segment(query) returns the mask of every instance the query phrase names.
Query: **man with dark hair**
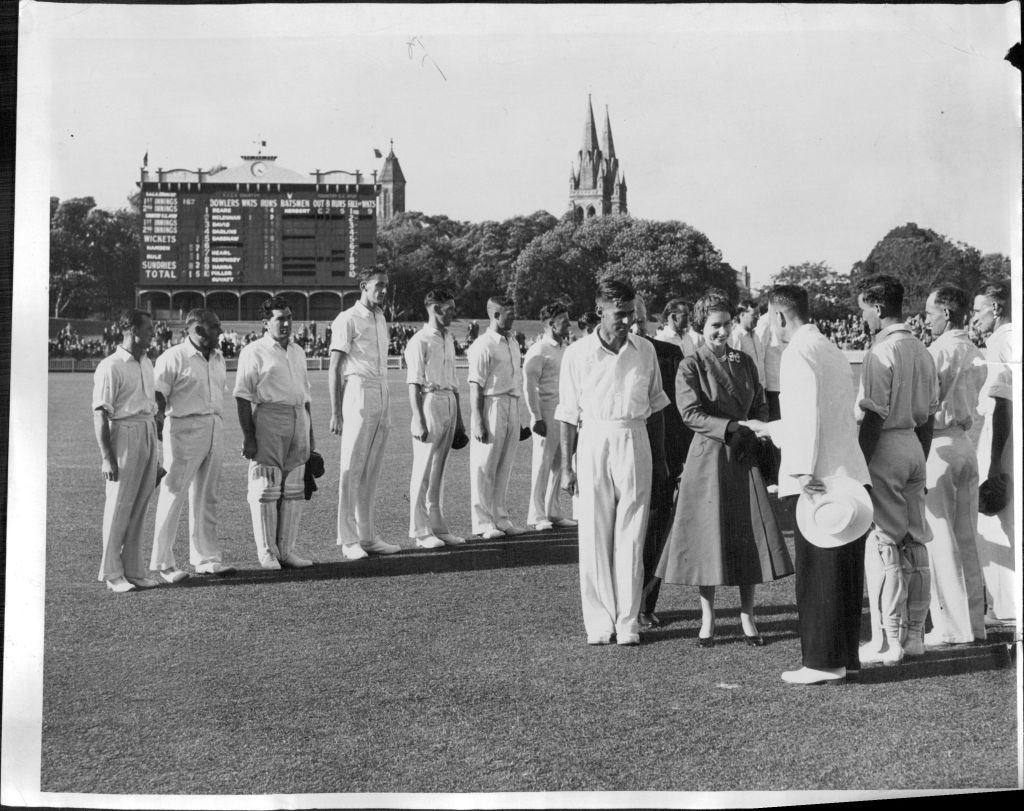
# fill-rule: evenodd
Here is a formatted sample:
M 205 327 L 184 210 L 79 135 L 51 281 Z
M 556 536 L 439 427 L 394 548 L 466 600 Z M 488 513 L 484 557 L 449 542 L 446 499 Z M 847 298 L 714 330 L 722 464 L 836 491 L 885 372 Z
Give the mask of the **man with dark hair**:
M 655 351 L 664 391 L 670 404 L 660 412 L 662 420 L 648 420 L 649 438 L 654 456 L 656 446 L 660 447 L 669 473 L 663 481 L 654 469 L 649 515 L 643 550 L 644 585 L 639 622 L 641 630 L 661 625 L 655 611 L 662 581 L 654 575 L 670 530 L 677 493 L 679 480 L 693 434 L 685 425 L 675 404 L 675 380 L 679 365 L 686 352 L 676 341 L 652 338 L 646 334 L 646 304 L 639 294 L 635 299 L 637 335 L 649 341 Z M 666 321 L 685 332 L 689 317 L 689 307 L 682 303 L 687 320 Z M 693 343 L 687 335 L 681 335 L 682 347 L 693 347 Z M 659 433 L 652 433 L 650 428 L 661 429 Z M 669 311 L 670 301 L 662 315 Z M 681 299 L 672 300 L 681 303 Z
M 860 421 L 859 442 L 871 474 L 875 526 L 866 543 L 865 574 L 871 612 L 871 641 L 860 648 L 861 663 L 899 664 L 904 655 L 921 655 L 924 650 L 924 627 L 929 605 L 930 578 L 926 540 L 925 506 L 926 464 L 938 402 L 938 381 L 933 358 L 902 320 L 903 287 L 897 279 L 885 275 L 866 278 L 859 287 L 858 303 L 864 322 L 876 338 L 864 357 L 856 410 Z
M 972 426 L 985 373 L 982 355 L 965 331 L 969 305 L 967 294 L 956 286 L 942 285 L 931 292 L 925 304 L 925 323 L 934 339 L 927 349 L 935 362 L 939 385 L 939 407 L 935 416 L 932 445 L 926 466 L 927 475 L 926 516 L 931 533 L 928 548 L 932 580 L 930 606 L 932 630 L 925 638 L 926 645 L 966 643 L 985 639 L 984 610 L 984 583 L 980 567 L 976 541 L 978 476 L 977 453 L 967 434 Z
M 660 341 L 676 345 L 681 350 L 683 357 L 695 353 L 698 344 L 694 341 L 692 332 L 688 330 L 690 315 L 690 307 L 683 298 L 673 298 L 666 303 L 662 312 L 662 327 L 654 334 L 654 339 Z M 674 380 L 670 387 L 674 387 Z
M 305 494 L 304 476 L 306 463 L 315 447 L 311 416 L 311 396 L 304 351 L 291 341 L 292 315 L 288 301 L 279 295 L 263 301 L 262 310 L 265 336 L 246 345 L 240 352 L 234 389 L 238 417 L 243 436 L 242 456 L 249 460 L 247 499 L 249 503 L 257 552 L 261 567 L 270 570 L 310 567 L 313 562 L 299 556 L 296 550 Z
M 600 283 L 596 309 L 602 320 L 595 332 L 565 350 L 560 378 L 560 397 L 555 416 L 561 423 L 562 485 L 571 494 L 580 492 L 579 565 L 583 614 L 588 644 L 609 644 L 614 636 L 619 645 L 639 644 L 639 619 L 643 587 L 643 550 L 653 476 L 664 480 L 668 475 L 661 442 L 651 443 L 648 432 L 661 435 L 661 412 L 669 402 L 663 387 L 652 343 L 629 333 L 635 318 L 635 291 L 623 282 L 612 279 Z M 573 449 L 581 421 L 575 466 L 573 470 Z
M 533 449 L 531 479 L 531 495 L 527 523 L 539 530 L 547 530 L 553 527 L 574 527 L 578 522 L 563 516 L 559 501 L 560 491 L 560 440 L 554 415 L 558 402 L 560 368 L 570 324 L 567 306 L 560 301 L 541 307 L 540 316 L 544 329 L 543 336 L 532 345 L 526 353 L 523 365 L 523 391 L 533 435 Z
M 763 387 L 765 383 L 764 368 L 764 349 L 756 332 L 754 331 L 759 319 L 759 310 L 757 304 L 749 299 L 744 299 L 737 305 L 733 328 L 729 338 L 729 345 L 733 348 L 743 352 L 753 359 L 757 368 L 759 381 Z
M 443 480 L 446 462 L 456 433 L 464 433 L 455 368 L 455 349 L 450 327 L 456 308 L 454 297 L 447 289 L 439 288 L 430 291 L 424 299 L 429 321 L 407 343 L 404 353 L 412 414 L 413 462 L 409 490 L 410 512 L 409 536 L 419 548 L 434 548 L 465 543 L 464 537 L 452 534 L 443 513 Z
M 336 540 L 345 558 L 351 560 L 366 558 L 370 552 L 387 555 L 401 551 L 400 545 L 386 542 L 377 533 L 375 519 L 376 493 L 391 427 L 387 365 L 389 332 L 383 311 L 389 285 L 389 276 L 376 266 L 362 270 L 359 276 L 360 298 L 354 305 L 337 316 L 332 325 L 330 370 L 328 378 L 332 412 L 330 425 L 332 433 L 341 437 L 339 489 Z
M 471 424 L 470 467 L 471 481 L 472 531 L 486 540 L 521 534 L 527 530 L 512 524 L 506 504 L 508 487 L 520 434 L 519 398 L 522 391 L 521 352 L 511 329 L 515 316 L 513 300 L 504 296 L 493 296 L 486 302 L 490 325 L 468 348 Z
M 865 486 L 872 481 L 858 442 L 857 428 L 850 405 L 855 392 L 850 366 L 842 352 L 809 321 L 808 295 L 802 287 L 781 284 L 770 291 L 767 318 L 786 346 L 780 361 L 781 397 L 781 419 L 767 423 L 747 422 L 760 436 L 769 436 L 780 449 L 779 496 L 794 507 L 801 492 L 813 499 L 826 490 L 825 479 L 835 476 L 848 477 Z M 843 680 L 849 671 L 859 670 L 858 648 L 864 575 L 865 534 L 842 545 L 823 547 L 812 544 L 795 524 L 795 586 L 803 666 L 799 670 L 783 672 L 782 679 L 791 684 L 818 684 Z
M 591 334 L 596 327 L 600 323 L 600 319 L 594 311 L 586 311 L 580 318 L 577 323 L 578 329 L 584 334 Z
M 1014 458 L 1012 435 L 1012 376 L 1010 364 L 1015 361 L 1019 364 L 1019 355 L 1014 359 L 1011 343 L 1013 335 L 1011 320 L 1011 287 L 1009 282 L 995 282 L 983 286 L 974 299 L 972 325 L 978 333 L 986 337 L 985 359 L 988 371 L 979 400 L 979 410 L 986 418 L 978 443 L 978 473 L 984 475 L 984 488 L 993 487 L 1006 494 L 1005 503 L 995 514 L 980 514 L 978 524 L 979 556 L 986 585 L 988 608 L 986 621 L 997 625 L 1016 620 L 1015 582 L 1019 582 L 1015 562 L 1019 547 L 1014 528 L 1014 500 L 1013 496 Z
M 165 350 L 155 362 L 155 376 L 158 425 L 163 425 L 163 455 L 167 473 L 160 485 L 150 569 L 164 582 L 175 583 L 188 576 L 176 566 L 173 547 L 182 508 L 187 495 L 189 503 L 190 534 L 189 539 L 190 561 L 198 573 L 225 575 L 235 570 L 222 564 L 222 553 L 217 536 L 217 492 L 223 458 L 223 399 L 226 386 L 226 365 L 220 349 L 221 321 L 210 309 L 192 309 L 185 318 L 186 340 Z
M 143 561 L 142 540 L 146 510 L 154 490 L 158 469 L 155 416 L 157 409 L 152 365 L 146 354 L 153 337 L 153 324 L 150 313 L 132 308 L 124 312 L 119 319 L 122 341 L 112 354 L 102 360 L 95 370 L 92 403 L 95 433 L 102 457 L 101 471 L 105 481 L 105 503 L 102 528 L 103 550 L 98 579 L 112 591 L 119 593 L 158 585 L 157 581 L 150 579 Z

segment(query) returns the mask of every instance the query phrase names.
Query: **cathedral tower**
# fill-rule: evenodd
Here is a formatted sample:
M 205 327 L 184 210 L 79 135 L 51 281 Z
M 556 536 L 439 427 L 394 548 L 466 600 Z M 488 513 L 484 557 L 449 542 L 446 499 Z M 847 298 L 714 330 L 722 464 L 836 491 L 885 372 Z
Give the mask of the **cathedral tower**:
M 569 207 L 577 221 L 596 216 L 627 213 L 627 191 L 625 179 L 616 156 L 608 111 L 606 105 L 603 138 L 603 151 L 599 144 L 591 99 L 589 94 L 582 147 L 578 154 L 576 166 L 571 168 Z
M 377 199 L 377 217 L 379 224 L 392 220 L 395 215 L 405 212 L 405 193 L 406 181 L 398 160 L 394 153 L 392 140 L 390 151 L 385 159 L 380 178 L 380 189 Z

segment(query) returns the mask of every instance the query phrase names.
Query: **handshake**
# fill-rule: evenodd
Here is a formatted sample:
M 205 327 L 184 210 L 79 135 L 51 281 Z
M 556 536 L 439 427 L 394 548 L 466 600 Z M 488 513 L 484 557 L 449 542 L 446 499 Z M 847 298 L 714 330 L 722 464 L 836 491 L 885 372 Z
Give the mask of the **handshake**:
M 739 421 L 739 425 L 747 428 L 755 433 L 758 438 L 763 439 L 770 439 L 771 437 L 768 423 L 756 419 L 754 420 Z

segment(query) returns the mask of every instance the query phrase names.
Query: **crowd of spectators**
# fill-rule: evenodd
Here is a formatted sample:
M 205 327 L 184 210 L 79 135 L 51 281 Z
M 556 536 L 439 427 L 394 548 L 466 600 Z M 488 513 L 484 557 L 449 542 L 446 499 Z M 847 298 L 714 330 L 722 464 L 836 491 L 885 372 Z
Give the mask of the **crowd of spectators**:
M 112 353 L 123 338 L 116 321 L 104 327 L 100 337 L 83 338 L 67 322 L 49 342 L 48 353 L 50 357 L 101 358 Z M 842 350 L 865 350 L 870 347 L 872 338 L 859 314 L 851 314 L 841 318 L 814 321 L 821 332 Z M 301 346 L 308 357 L 325 358 L 330 354 L 331 327 L 320 328 L 315 320 L 298 328 L 294 334 L 294 341 Z M 164 321 L 155 321 L 154 336 L 149 355 L 153 360 L 166 349 L 185 338 L 183 327 L 176 331 Z M 226 358 L 234 358 L 246 344 L 259 338 L 261 334 L 254 330 L 241 334 L 233 330 L 225 330 L 221 337 L 221 350 Z M 393 323 L 389 328 L 389 355 L 401 357 L 409 340 L 420 327 Z M 921 314 L 915 314 L 904 320 L 915 335 L 927 345 L 933 340 Z M 464 356 L 469 344 L 479 333 L 479 323 L 474 321 L 469 324 L 465 342 L 455 338 L 456 356 Z M 521 332 L 516 331 L 515 335 L 523 355 L 540 334 L 529 339 Z M 970 336 L 977 345 L 984 346 L 981 337 L 970 330 Z

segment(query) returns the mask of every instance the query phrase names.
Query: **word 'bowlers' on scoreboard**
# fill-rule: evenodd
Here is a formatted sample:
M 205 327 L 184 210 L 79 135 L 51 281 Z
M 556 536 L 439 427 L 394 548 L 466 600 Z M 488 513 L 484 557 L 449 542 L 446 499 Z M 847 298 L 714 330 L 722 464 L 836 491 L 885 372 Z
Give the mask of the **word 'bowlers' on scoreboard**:
M 287 282 L 324 284 L 357 274 L 361 252 L 375 250 L 375 200 L 354 200 L 351 195 L 320 192 L 283 192 L 275 196 L 264 193 L 164 191 L 142 191 L 142 269 L 140 282 L 153 284 L 239 283 L 278 284 Z

